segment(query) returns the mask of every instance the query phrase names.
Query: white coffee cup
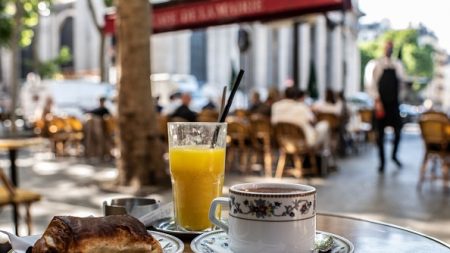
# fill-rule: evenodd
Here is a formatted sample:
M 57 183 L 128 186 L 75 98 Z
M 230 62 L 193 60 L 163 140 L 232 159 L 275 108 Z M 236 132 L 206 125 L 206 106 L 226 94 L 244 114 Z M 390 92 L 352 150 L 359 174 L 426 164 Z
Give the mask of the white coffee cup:
M 312 186 L 284 183 L 247 183 L 232 186 L 229 191 L 231 197 L 220 197 L 213 200 L 209 214 L 209 219 L 213 223 L 227 232 L 229 239 L 229 247 L 235 253 L 310 253 L 314 248 L 314 241 L 316 229 L 316 189 Z M 216 217 L 218 204 L 229 207 L 228 225 Z

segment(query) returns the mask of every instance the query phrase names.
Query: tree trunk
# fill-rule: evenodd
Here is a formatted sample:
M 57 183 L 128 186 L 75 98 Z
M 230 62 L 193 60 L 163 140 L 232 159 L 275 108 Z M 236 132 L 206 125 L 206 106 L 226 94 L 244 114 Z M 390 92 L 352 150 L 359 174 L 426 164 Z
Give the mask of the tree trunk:
M 105 64 L 106 66 L 105 59 L 105 50 L 106 40 L 105 35 L 103 31 L 103 27 L 101 27 L 97 20 L 97 18 L 94 5 L 93 6 L 92 0 L 88 0 L 88 8 L 97 31 L 100 37 L 99 65 L 100 77 L 100 82 L 106 82 L 107 80 L 106 71 Z
M 106 68 L 105 65 L 106 65 L 105 60 L 105 51 L 106 39 L 105 35 L 102 30 L 100 33 L 100 48 L 99 59 L 100 77 L 100 81 L 103 82 L 107 82 Z
M 119 92 L 118 101 L 119 150 L 121 155 L 118 164 L 119 174 L 117 182 L 121 185 L 141 186 L 167 183 L 169 178 L 165 171 L 162 144 L 158 134 L 158 126 L 151 94 L 150 75 L 150 5 L 148 0 L 119 0 L 117 5 L 118 59 L 119 66 L 118 77 Z
M 39 14 L 37 18 L 38 20 L 37 24 L 38 23 L 34 28 L 34 30 L 33 41 L 31 45 L 32 49 L 32 58 L 33 56 L 32 63 L 32 71 L 35 73 L 39 73 L 39 64 L 41 63 L 39 55 L 39 47 L 38 49 L 39 44 L 40 28 L 40 24 L 39 26 L 40 19 Z
M 11 129 L 14 133 L 16 130 L 16 123 L 15 125 L 16 117 L 16 111 L 18 99 L 18 92 L 19 86 L 21 61 L 20 54 L 20 48 L 19 44 L 20 38 L 20 32 L 22 28 L 22 24 L 23 8 L 21 1 L 16 1 L 15 4 L 16 11 L 14 15 L 14 21 L 12 35 L 10 44 L 12 53 L 12 67 L 11 100 L 11 108 L 10 108 L 12 127 Z

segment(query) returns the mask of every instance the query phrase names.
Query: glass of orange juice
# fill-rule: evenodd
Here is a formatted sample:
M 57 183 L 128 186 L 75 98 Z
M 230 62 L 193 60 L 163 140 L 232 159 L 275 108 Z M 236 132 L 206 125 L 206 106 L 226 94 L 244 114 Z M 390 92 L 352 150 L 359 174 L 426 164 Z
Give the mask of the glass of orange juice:
M 172 122 L 168 124 L 169 150 L 169 158 L 175 214 L 175 220 L 179 229 L 190 231 L 203 231 L 212 227 L 212 223 L 209 221 L 208 214 L 212 200 L 222 194 L 222 189 L 224 177 L 226 138 L 226 123 L 186 122 Z

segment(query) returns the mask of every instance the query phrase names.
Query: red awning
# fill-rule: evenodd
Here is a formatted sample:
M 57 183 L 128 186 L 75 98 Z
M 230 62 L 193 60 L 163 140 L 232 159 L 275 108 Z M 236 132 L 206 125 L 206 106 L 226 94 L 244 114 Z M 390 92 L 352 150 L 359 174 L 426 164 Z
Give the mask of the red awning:
M 344 9 L 349 8 L 349 0 L 204 0 L 200 1 L 185 1 L 170 5 L 155 5 L 153 8 L 153 32 L 156 33 L 186 29 L 192 29 L 204 27 L 234 23 L 254 21 L 264 21 L 288 18 L 310 13 Z M 107 33 L 114 33 L 114 26 L 115 14 L 109 14 L 105 16 L 105 26 L 104 31 Z

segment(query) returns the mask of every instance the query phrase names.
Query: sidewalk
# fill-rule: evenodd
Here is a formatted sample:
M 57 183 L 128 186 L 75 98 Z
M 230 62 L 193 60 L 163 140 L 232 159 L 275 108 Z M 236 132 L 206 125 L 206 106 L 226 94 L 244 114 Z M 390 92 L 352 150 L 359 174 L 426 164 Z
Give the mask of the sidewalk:
M 397 169 L 393 163 L 387 163 L 385 175 L 379 175 L 377 169 L 377 154 L 374 146 L 369 145 L 357 155 L 353 155 L 339 161 L 339 170 L 323 178 L 302 179 L 286 178 L 281 181 L 311 184 L 317 188 L 318 200 L 318 212 L 331 212 L 391 223 L 421 232 L 444 241 L 450 244 L 450 195 L 443 192 L 442 182 L 438 181 L 425 183 L 421 193 L 416 190 L 420 166 L 424 152 L 421 140 L 416 128 L 404 131 L 400 149 L 400 158 L 404 165 L 402 170 Z M 34 233 L 42 233 L 53 216 L 58 215 L 72 215 L 77 216 L 102 215 L 101 201 L 115 197 L 129 196 L 125 194 L 102 192 L 98 186 L 98 182 L 112 180 L 116 175 L 114 164 L 91 165 L 75 158 L 62 158 L 54 159 L 50 153 L 41 149 L 20 152 L 18 160 L 20 186 L 39 192 L 45 197 L 42 201 L 33 205 L 32 209 Z M 228 192 L 228 186 L 239 182 L 272 181 L 280 181 L 253 176 L 226 175 L 224 192 Z M 0 210 L 0 229 L 12 231 L 12 218 L 11 209 L 7 207 Z M 148 196 L 164 202 L 171 201 L 171 190 L 156 188 L 154 193 Z M 8 172 L 9 163 L 5 152 L 1 152 L 0 157 L 0 166 Z M 21 235 L 26 234 L 26 227 L 21 225 Z M 387 152 L 390 152 L 392 146 L 388 145 Z

